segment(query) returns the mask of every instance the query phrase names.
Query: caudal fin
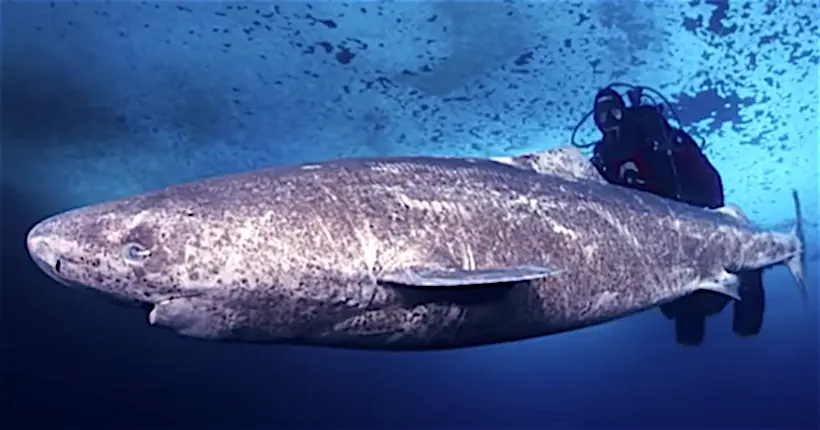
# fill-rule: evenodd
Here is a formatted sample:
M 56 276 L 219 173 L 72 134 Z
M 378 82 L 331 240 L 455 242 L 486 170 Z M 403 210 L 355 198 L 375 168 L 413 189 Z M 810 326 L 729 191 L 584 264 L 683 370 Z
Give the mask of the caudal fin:
M 806 260 L 805 247 L 805 240 L 802 222 L 802 214 L 799 197 L 796 190 L 792 190 L 792 195 L 794 203 L 796 220 L 796 224 L 792 233 L 798 242 L 798 252 L 786 262 L 787 266 L 794 278 L 798 286 L 804 304 L 808 304 L 808 293 L 804 279 L 804 268 Z

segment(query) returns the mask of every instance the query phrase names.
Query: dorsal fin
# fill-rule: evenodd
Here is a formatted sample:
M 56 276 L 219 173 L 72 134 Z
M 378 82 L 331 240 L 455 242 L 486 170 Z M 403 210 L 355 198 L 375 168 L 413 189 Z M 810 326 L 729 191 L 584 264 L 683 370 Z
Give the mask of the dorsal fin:
M 601 176 L 589 160 L 577 149 L 573 147 L 560 147 L 540 152 L 512 157 L 499 157 L 493 158 L 494 161 L 515 166 L 521 168 L 533 170 L 539 173 L 553 174 L 571 180 L 588 180 L 600 183 L 607 183 L 605 179 Z

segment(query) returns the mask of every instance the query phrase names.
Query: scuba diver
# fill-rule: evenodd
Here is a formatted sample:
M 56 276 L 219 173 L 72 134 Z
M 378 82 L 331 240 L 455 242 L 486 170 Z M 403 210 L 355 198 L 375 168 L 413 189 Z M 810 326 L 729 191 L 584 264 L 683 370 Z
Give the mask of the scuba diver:
M 665 115 L 668 110 L 680 126 L 680 122 L 665 97 L 650 88 L 615 83 L 597 92 L 593 108 L 574 129 L 572 136 L 573 147 L 586 148 L 594 145 L 591 162 L 605 179 L 611 183 L 644 191 L 704 208 L 718 208 L 725 204 L 721 177 L 703 153 L 701 146 L 681 128 L 671 126 Z M 662 315 L 675 320 L 677 343 L 685 345 L 698 345 L 703 341 L 705 334 L 705 321 L 707 317 L 721 312 L 732 299 L 710 291 L 699 291 L 661 306 Z M 762 270 L 738 273 L 741 283 L 741 300 L 734 304 L 733 332 L 744 337 L 758 334 L 762 327 L 765 299 L 762 284 Z M 604 137 L 596 142 L 583 145 L 575 143 L 575 133 L 589 116 L 593 116 L 595 124 Z M 628 107 L 621 95 L 612 87 L 627 86 Z M 658 103 L 651 94 L 658 96 L 664 104 Z

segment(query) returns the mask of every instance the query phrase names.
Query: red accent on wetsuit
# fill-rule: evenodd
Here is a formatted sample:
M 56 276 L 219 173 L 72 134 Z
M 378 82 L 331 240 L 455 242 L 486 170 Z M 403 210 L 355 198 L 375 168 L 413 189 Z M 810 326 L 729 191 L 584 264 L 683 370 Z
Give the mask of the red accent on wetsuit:
M 629 111 L 620 127 L 608 133 L 595 149 L 606 168 L 602 174 L 610 182 L 652 193 L 664 197 L 683 201 L 690 204 L 705 207 L 719 207 L 723 205 L 723 191 L 720 176 L 691 137 L 683 131 L 671 127 L 653 107 L 642 106 L 635 110 Z M 663 149 L 655 150 L 647 137 L 652 134 L 659 136 L 665 136 L 674 141 L 676 136 L 681 136 L 681 142 L 675 145 L 671 158 Z M 621 175 L 621 167 L 629 162 L 634 163 L 640 183 L 628 183 Z M 656 124 L 663 129 L 652 128 Z

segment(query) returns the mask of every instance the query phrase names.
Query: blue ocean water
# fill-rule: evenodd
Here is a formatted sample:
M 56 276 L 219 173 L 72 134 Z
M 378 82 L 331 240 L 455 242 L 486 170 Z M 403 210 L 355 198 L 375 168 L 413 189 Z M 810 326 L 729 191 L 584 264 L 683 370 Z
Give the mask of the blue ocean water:
M 820 390 L 818 308 L 818 194 L 820 11 L 817 1 L 675 1 L 555 0 L 540 2 L 480 1 L 404 2 L 6 1 L 2 3 L 2 416 L 4 428 L 422 428 L 820 428 Z M 147 326 L 145 312 L 123 307 L 59 285 L 38 271 L 25 252 L 24 234 L 36 221 L 62 210 L 203 177 L 270 166 L 350 156 L 405 154 L 515 155 L 566 145 L 574 126 L 590 108 L 595 90 L 617 80 L 653 86 L 668 97 L 689 131 L 707 141 L 707 155 L 722 174 L 728 200 L 739 204 L 757 224 L 787 230 L 794 222 L 789 190 L 796 188 L 802 197 L 808 242 L 810 303 L 804 308 L 788 271 L 778 267 L 766 273 L 767 307 L 763 333 L 743 340 L 731 333 L 731 309 L 709 319 L 706 342 L 697 348 L 676 345 L 672 324 L 656 310 L 590 329 L 516 343 L 444 352 L 376 353 L 297 347 L 206 343 Z M 587 123 L 579 138 L 592 141 L 594 127 Z

